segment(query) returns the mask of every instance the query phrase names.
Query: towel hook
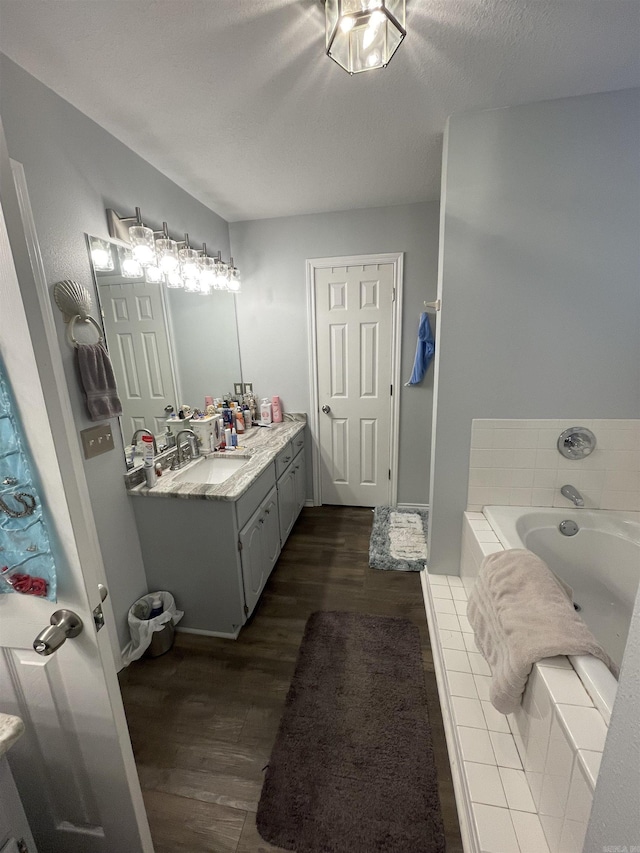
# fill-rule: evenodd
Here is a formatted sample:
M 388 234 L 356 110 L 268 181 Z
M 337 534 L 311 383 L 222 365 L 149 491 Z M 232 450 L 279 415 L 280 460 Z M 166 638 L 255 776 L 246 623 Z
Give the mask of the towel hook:
M 91 316 L 92 302 L 91 296 L 87 288 L 72 280 L 65 280 L 55 283 L 53 290 L 54 299 L 63 316 L 64 320 L 67 325 L 67 337 L 71 346 L 78 347 L 79 343 L 73 334 L 75 323 L 79 320 L 93 325 L 99 336 L 97 343 L 103 343 L 102 329 L 95 319 Z

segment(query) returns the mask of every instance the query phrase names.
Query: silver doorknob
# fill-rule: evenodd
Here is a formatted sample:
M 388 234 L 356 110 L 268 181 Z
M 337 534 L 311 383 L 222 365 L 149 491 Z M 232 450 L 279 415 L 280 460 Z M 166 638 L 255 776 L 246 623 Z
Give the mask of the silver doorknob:
M 43 656 L 48 656 L 62 646 L 66 639 L 77 637 L 83 631 L 83 624 L 81 618 L 73 611 L 62 609 L 53 613 L 50 619 L 50 625 L 40 632 L 33 643 L 34 651 Z
M 329 405 L 323 405 L 322 408 L 322 412 L 326 414 L 329 414 L 331 410 Z

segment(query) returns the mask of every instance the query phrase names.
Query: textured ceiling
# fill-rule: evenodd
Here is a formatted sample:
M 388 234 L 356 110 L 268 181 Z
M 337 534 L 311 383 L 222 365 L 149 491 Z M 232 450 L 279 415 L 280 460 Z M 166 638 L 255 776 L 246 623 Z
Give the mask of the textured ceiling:
M 447 116 L 455 112 L 496 107 L 640 85 L 640 3 L 631 0 L 407 0 L 407 38 L 387 69 L 351 77 L 324 56 L 323 10 L 320 0 L 176 0 L 169 2 L 133 0 L 0 0 L 0 50 L 229 221 L 421 201 L 439 197 L 442 134 Z

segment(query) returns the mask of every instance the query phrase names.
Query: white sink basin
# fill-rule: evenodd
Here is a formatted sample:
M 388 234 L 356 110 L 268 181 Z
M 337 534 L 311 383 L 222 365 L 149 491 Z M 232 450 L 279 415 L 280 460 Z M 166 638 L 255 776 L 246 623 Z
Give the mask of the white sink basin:
M 172 475 L 172 481 L 182 483 L 208 484 L 210 485 L 223 483 L 230 477 L 239 471 L 252 458 L 248 456 L 223 455 L 221 454 L 199 459 L 186 468 Z

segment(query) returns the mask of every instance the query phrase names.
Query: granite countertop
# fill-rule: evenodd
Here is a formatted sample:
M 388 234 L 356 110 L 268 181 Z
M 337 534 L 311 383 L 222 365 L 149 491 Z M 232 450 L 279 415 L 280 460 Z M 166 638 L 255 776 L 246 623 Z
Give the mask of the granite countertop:
M 246 434 L 238 438 L 242 443 L 236 451 L 218 454 L 230 457 L 250 457 L 246 464 L 237 472 L 221 483 L 213 484 L 175 482 L 169 471 L 159 478 L 156 485 L 150 489 L 143 483 L 132 484 L 132 472 L 124 476 L 128 495 L 139 497 L 172 498 L 235 501 L 242 496 L 274 460 L 280 450 L 306 427 L 306 415 L 289 416 L 282 424 L 274 424 L 269 428 L 254 427 Z M 188 471 L 189 465 L 179 470 L 183 473 Z
M 0 713 L 0 758 L 5 755 L 12 745 L 18 740 L 25 730 L 24 722 L 19 717 L 11 715 Z

